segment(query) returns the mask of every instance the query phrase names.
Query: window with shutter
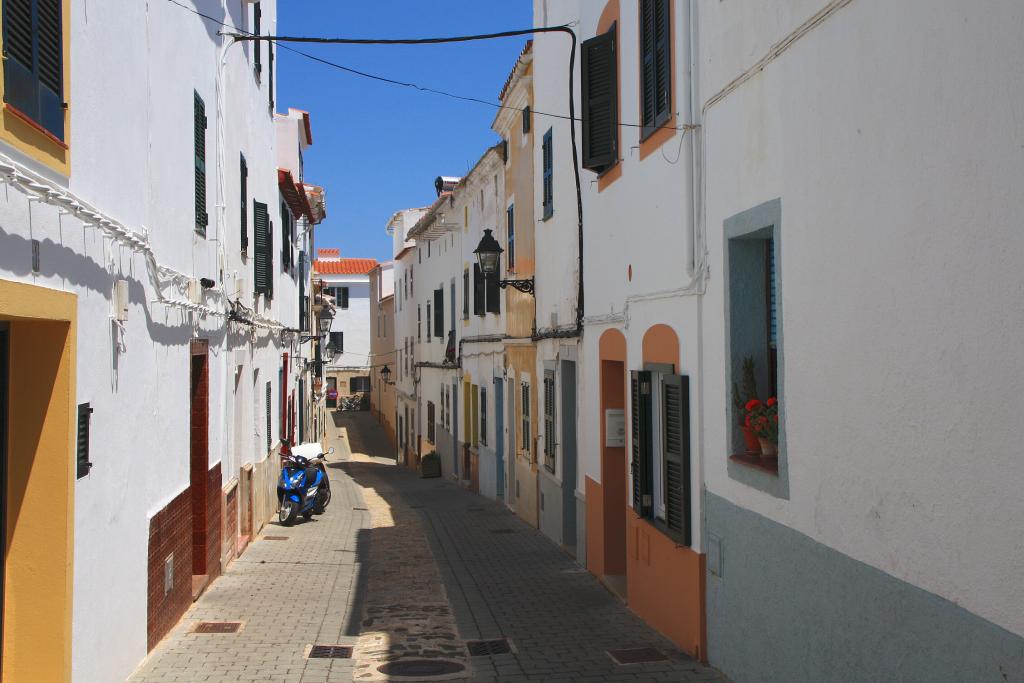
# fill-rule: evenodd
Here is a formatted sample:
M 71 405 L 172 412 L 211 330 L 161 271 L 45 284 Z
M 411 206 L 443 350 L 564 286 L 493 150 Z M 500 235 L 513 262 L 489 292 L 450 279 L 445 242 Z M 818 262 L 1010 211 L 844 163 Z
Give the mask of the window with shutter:
M 422 321 L 421 310 L 421 306 L 417 305 L 417 341 L 422 339 L 421 331 Z
M 268 209 L 265 203 L 253 201 L 254 232 L 254 257 L 253 261 L 254 273 L 254 290 L 256 294 L 271 295 L 270 244 L 269 245 L 270 231 Z
M 637 514 L 642 517 L 650 517 L 652 513 L 652 501 L 653 487 L 651 465 L 653 458 L 651 443 L 651 373 L 646 371 L 631 371 L 631 456 L 632 504 Z
M 641 37 L 641 95 L 642 139 L 653 133 L 671 117 L 671 71 L 669 38 L 670 28 L 670 0 L 641 0 L 640 7 Z
M 440 338 L 444 338 L 444 293 L 443 289 L 435 289 L 433 295 L 434 307 L 433 316 L 434 336 Z
M 474 290 L 473 311 L 475 315 L 484 315 L 486 311 L 485 302 L 485 288 L 484 277 L 480 269 L 479 264 L 473 264 L 473 286 Z
M 477 385 L 471 385 L 470 397 L 471 407 L 470 411 L 471 433 L 471 443 L 473 447 L 477 447 L 479 440 L 479 394 Z
M 64 141 L 65 115 L 63 93 L 63 41 L 61 0 L 3 0 L 4 100 L 19 113 L 36 123 L 59 140 Z
M 248 245 L 248 215 L 247 208 L 248 204 L 247 189 L 247 163 L 244 155 L 240 154 L 240 247 L 243 254 L 247 251 Z
M 340 292 L 340 297 L 339 302 L 342 309 L 349 309 L 349 287 L 341 287 Z
M 262 41 L 253 41 L 254 59 L 254 71 L 257 77 L 261 74 L 262 60 L 261 52 L 262 50 Z M 253 35 L 261 35 L 261 6 L 260 2 L 255 2 L 253 6 Z
M 663 422 L 664 488 L 665 522 L 669 531 L 680 535 L 685 546 L 691 545 L 690 502 L 691 495 L 690 474 L 689 384 L 687 376 L 667 375 L 663 377 Z
M 487 445 L 487 394 L 485 386 L 480 386 L 480 443 Z
M 600 174 L 617 163 L 618 129 L 618 103 L 616 37 L 617 25 L 613 24 L 609 31 L 583 42 L 582 47 L 581 81 L 582 97 L 582 121 L 583 167 Z
M 521 386 L 521 409 L 522 423 L 521 427 L 522 439 L 522 448 L 525 453 L 529 454 L 531 450 L 531 432 L 530 428 L 531 422 L 530 387 L 528 383 L 523 382 Z
M 297 272 L 299 284 L 299 327 L 300 331 L 305 332 L 309 330 L 306 324 L 307 316 L 307 308 L 305 290 L 306 279 L 305 278 L 305 251 L 300 251 L 298 257 L 298 272 Z
M 468 321 L 469 315 L 469 302 L 470 298 L 469 275 L 469 271 L 467 267 L 463 273 L 463 319 Z
M 344 345 L 343 332 L 340 331 L 336 332 L 332 331 L 330 334 L 330 339 L 331 347 L 339 354 L 344 352 Z
M 506 249 L 505 253 L 506 259 L 506 270 L 509 272 L 515 272 L 515 232 L 514 209 L 514 205 L 510 205 L 506 211 Z
M 89 403 L 78 404 L 77 439 L 77 478 L 81 478 L 89 474 L 92 466 L 90 459 L 90 437 L 91 415 L 93 411 Z
M 272 386 L 270 381 L 267 381 L 265 389 L 266 417 L 266 445 L 267 453 L 269 453 L 273 446 L 272 439 Z
M 555 409 L 555 377 L 553 371 L 545 371 L 544 382 L 544 446 L 545 466 L 550 472 L 554 473 L 556 469 Z
M 281 236 L 282 240 L 281 265 L 282 271 L 286 272 L 290 272 L 291 246 L 290 242 L 291 236 L 291 231 L 289 223 L 290 213 L 286 203 L 281 201 L 280 206 Z
M 496 272 L 485 276 L 485 286 L 486 312 L 491 313 L 500 314 L 501 310 L 501 292 L 499 276 Z
M 208 223 L 207 203 L 206 160 L 206 137 L 207 121 L 204 102 L 197 92 L 194 92 L 194 157 L 195 179 L 195 230 L 205 237 Z
M 542 143 L 542 206 L 544 219 L 550 218 L 553 214 L 553 154 L 552 131 L 550 128 L 544 135 Z
M 531 128 L 531 110 L 529 105 L 522 110 L 522 132 L 524 135 L 529 133 Z

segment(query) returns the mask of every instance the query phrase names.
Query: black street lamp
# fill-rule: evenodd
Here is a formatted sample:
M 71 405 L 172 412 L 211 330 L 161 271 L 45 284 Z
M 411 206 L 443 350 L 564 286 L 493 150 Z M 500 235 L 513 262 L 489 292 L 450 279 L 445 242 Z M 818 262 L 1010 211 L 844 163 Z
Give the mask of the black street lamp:
M 318 328 L 319 334 L 307 335 L 302 335 L 299 343 L 303 343 L 321 338 L 328 335 L 330 331 L 334 313 L 331 309 L 326 308 L 320 312 L 318 320 Z
M 380 374 L 385 384 L 391 384 L 390 379 L 392 371 L 390 369 L 387 365 L 384 365 L 382 369 L 380 370 Z
M 485 229 L 482 238 L 474 252 L 477 256 L 480 269 L 485 276 L 498 276 L 500 255 L 504 251 L 498 242 L 493 236 L 491 229 Z M 503 289 L 510 286 L 521 292 L 529 294 L 534 294 L 534 277 L 526 279 L 510 279 L 498 280 L 497 285 Z

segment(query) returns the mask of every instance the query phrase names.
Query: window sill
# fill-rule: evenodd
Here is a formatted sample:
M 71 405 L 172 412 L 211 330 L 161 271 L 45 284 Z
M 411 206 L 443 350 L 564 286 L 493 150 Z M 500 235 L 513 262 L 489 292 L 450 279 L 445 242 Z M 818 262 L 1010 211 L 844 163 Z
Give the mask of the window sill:
M 676 548 L 681 548 L 688 549 L 689 547 L 684 544 L 681 533 L 669 529 L 663 519 L 655 517 L 647 517 L 639 516 L 634 509 L 634 513 L 639 521 L 644 523 L 656 532 L 670 540 L 674 544 Z
M 33 129 L 36 132 L 44 136 L 49 142 L 58 146 L 65 151 L 69 149 L 69 145 L 49 131 L 25 113 L 8 103 L 4 103 L 4 110 L 17 118 Z
M 773 457 L 767 458 L 755 453 L 744 453 L 729 455 L 729 460 L 744 466 L 756 469 L 777 477 L 778 475 L 778 457 Z

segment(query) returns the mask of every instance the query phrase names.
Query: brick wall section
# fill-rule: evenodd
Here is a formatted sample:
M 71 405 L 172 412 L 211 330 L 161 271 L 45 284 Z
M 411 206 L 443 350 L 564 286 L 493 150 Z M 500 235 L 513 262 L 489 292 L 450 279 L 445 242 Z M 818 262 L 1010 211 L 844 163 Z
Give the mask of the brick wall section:
M 222 485 L 221 464 L 219 463 L 208 471 L 206 485 L 206 573 L 211 581 L 221 574 L 222 524 Z
M 190 478 L 192 494 L 191 509 L 193 518 L 192 541 L 192 574 L 199 575 L 208 574 L 207 551 L 210 539 L 208 535 L 209 524 L 208 481 L 207 471 L 208 463 L 209 386 L 208 373 L 208 358 L 205 344 L 194 341 L 192 346 L 191 371 L 190 459 Z M 219 495 L 218 496 L 218 520 L 219 518 Z M 214 490 L 219 494 L 219 486 Z
M 192 602 L 191 568 L 192 564 L 191 503 L 190 490 L 186 489 L 164 508 L 151 518 L 149 528 L 148 563 L 147 630 L 147 646 L 150 651 L 176 623 Z M 164 568 L 166 558 L 173 553 L 173 588 L 165 595 Z

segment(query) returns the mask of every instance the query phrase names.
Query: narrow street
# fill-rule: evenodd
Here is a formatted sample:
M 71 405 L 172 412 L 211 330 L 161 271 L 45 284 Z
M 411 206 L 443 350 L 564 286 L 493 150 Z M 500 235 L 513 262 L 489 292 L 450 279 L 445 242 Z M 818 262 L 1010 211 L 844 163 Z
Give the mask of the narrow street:
M 129 679 L 136 683 L 203 681 L 256 681 L 319 682 L 363 680 L 556 681 L 708 681 L 725 679 L 682 654 L 544 537 L 499 505 L 440 479 L 420 479 L 412 472 L 395 466 L 382 430 L 367 412 L 339 415 L 329 436 L 336 449 L 328 464 L 334 499 L 324 515 L 286 529 L 272 520 L 246 551 L 207 591 Z M 377 668 L 391 660 L 445 660 L 465 668 L 446 675 L 387 676 Z M 618 665 L 607 651 L 652 647 L 664 655 L 663 661 Z M 507 638 L 511 653 L 470 656 L 466 642 Z M 352 647 L 351 658 L 308 658 L 312 645 L 336 645 Z M 241 622 L 237 633 L 195 633 L 199 622 Z

